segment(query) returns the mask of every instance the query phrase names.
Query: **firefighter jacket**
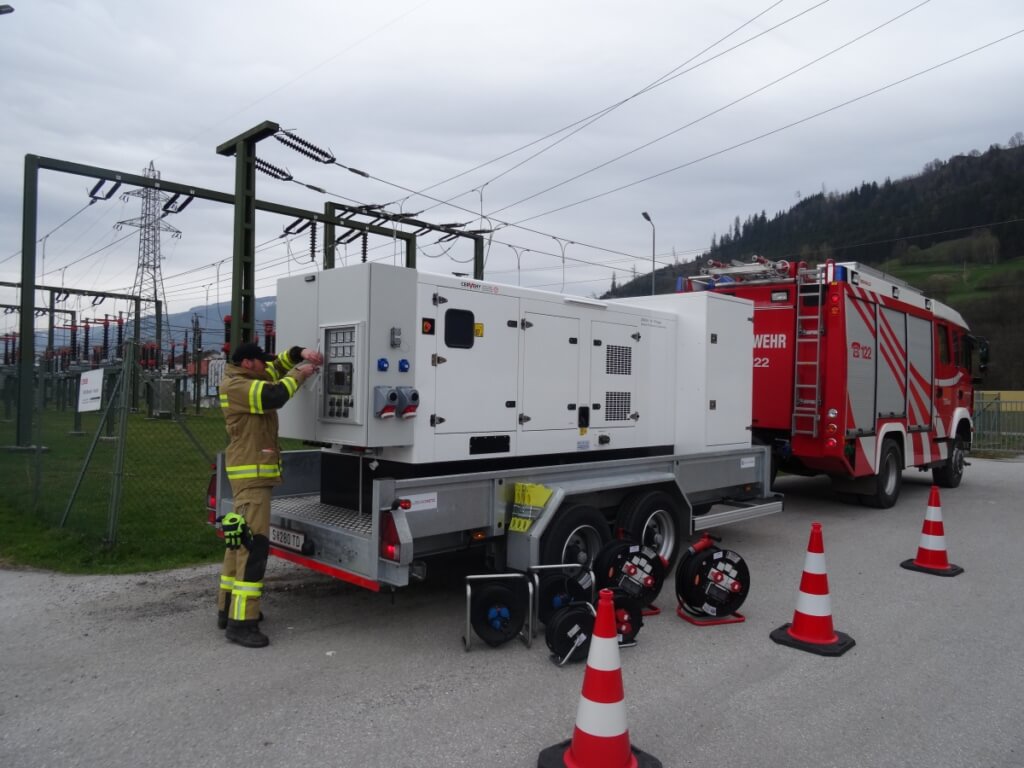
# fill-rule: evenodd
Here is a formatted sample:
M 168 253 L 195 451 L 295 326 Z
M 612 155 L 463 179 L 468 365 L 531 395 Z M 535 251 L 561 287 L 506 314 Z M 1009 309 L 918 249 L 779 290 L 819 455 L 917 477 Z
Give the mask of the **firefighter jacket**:
M 266 364 L 265 373 L 260 374 L 235 364 L 227 364 L 219 389 L 220 404 L 224 414 L 229 441 L 226 451 L 226 473 L 235 494 L 246 488 L 280 485 L 282 481 L 280 449 L 278 442 L 278 409 L 287 403 L 301 385 L 301 381 L 289 373 L 301 360 L 301 347 L 295 346 L 277 356 L 275 360 Z

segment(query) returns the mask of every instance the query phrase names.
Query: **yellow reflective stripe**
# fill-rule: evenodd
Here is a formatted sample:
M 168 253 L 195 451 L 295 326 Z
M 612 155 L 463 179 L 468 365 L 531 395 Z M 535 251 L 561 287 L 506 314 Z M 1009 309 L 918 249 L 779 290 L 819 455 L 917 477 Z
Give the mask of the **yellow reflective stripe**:
M 239 580 L 236 580 L 233 590 L 233 595 L 237 593 L 240 594 L 244 593 L 250 597 L 259 597 L 262 593 L 262 582 L 247 582 Z
M 245 465 L 235 465 L 226 467 L 226 474 L 229 479 L 245 479 L 261 477 L 280 477 L 282 473 L 280 462 L 273 464 Z
M 245 621 L 247 602 L 250 599 L 256 599 L 260 597 L 262 593 L 262 582 L 245 582 L 237 579 L 232 590 L 230 610 L 230 619 L 237 621 Z
M 220 580 L 220 587 L 222 590 L 231 591 L 236 581 L 234 577 L 232 577 L 221 575 Z
M 265 382 L 259 380 L 253 382 L 249 390 L 249 412 L 255 414 L 262 414 L 263 411 L 261 399 L 262 391 Z
M 229 407 L 229 399 L 227 394 L 219 394 L 220 407 L 226 409 Z
M 299 387 L 299 383 L 294 377 L 287 376 L 282 379 L 281 383 L 285 386 L 289 393 L 289 397 L 291 397 Z

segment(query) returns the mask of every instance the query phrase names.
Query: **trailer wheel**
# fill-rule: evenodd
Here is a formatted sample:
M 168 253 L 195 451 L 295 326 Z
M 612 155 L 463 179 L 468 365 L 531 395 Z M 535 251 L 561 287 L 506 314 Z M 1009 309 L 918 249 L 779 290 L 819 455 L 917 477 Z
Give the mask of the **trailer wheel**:
M 489 584 L 474 592 L 471 599 L 470 618 L 471 625 L 476 633 L 484 642 L 493 647 L 499 646 L 518 635 L 526 620 L 527 600 L 525 596 L 503 584 Z
M 598 551 L 611 537 L 609 526 L 599 511 L 592 507 L 580 504 L 572 506 L 559 513 L 549 531 L 544 535 L 542 543 L 542 559 L 545 564 L 571 564 L 580 565 L 587 569 L 591 568 Z
M 623 530 L 637 543 L 653 548 L 670 566 L 679 552 L 680 530 L 680 518 L 677 503 L 669 494 L 658 490 L 648 490 L 629 497 L 620 509 L 616 525 Z M 692 512 L 695 516 L 705 513 L 712 505 L 695 505 Z
M 861 502 L 867 505 L 883 509 L 891 508 L 896 502 L 900 494 L 902 478 L 902 463 L 900 453 L 894 441 L 886 440 L 883 446 L 878 468 L 878 472 L 874 478 L 876 491 L 872 494 L 860 496 Z
M 958 433 L 952 444 L 949 458 L 944 465 L 934 468 L 932 472 L 933 480 L 935 484 L 945 488 L 957 488 L 961 483 L 965 465 L 964 439 Z

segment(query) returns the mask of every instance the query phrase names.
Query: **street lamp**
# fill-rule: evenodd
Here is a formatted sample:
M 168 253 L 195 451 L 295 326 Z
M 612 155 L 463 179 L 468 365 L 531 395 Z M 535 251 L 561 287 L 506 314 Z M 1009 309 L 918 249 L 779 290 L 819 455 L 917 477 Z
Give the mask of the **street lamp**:
M 656 268 L 655 259 L 656 229 L 653 221 L 647 211 L 642 212 L 642 217 L 650 223 L 652 228 L 652 262 L 651 285 L 651 296 L 655 295 L 656 291 L 655 286 L 655 274 Z

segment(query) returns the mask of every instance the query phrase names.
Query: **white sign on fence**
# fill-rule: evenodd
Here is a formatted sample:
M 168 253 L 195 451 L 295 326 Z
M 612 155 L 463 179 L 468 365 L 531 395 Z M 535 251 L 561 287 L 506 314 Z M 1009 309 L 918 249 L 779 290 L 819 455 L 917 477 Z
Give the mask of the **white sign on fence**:
M 78 412 L 98 411 L 101 407 L 104 372 L 101 368 L 81 373 L 79 391 Z

